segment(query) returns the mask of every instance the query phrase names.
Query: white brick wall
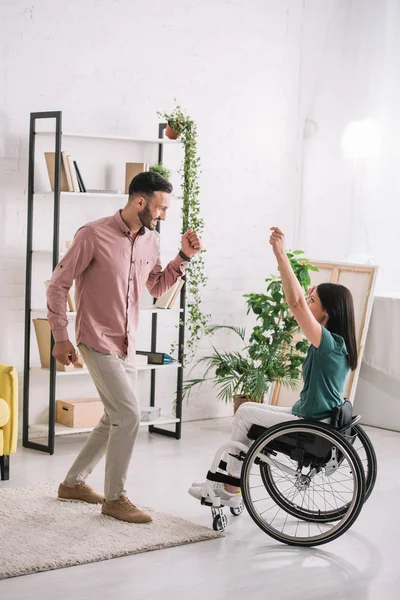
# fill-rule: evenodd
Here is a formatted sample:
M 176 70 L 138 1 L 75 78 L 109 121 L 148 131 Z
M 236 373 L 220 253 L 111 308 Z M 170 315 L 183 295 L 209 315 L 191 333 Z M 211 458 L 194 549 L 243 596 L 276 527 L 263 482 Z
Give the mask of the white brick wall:
M 318 178 L 335 158 L 335 174 L 341 194 L 352 189 L 354 182 L 337 156 L 341 127 L 362 112 L 355 85 L 350 86 L 351 72 L 346 66 L 346 56 L 359 57 L 365 73 L 368 66 L 362 59 L 360 40 L 366 29 L 361 17 L 365 2 L 353 2 L 350 21 L 346 20 L 348 5 L 337 0 L 307 2 L 268 0 L 141 1 L 133 0 L 37 1 L 17 0 L 1 4 L 0 131 L 0 360 L 23 368 L 23 329 L 28 131 L 30 111 L 63 110 L 64 130 L 144 137 L 153 137 L 157 131 L 157 110 L 171 109 L 175 96 L 198 123 L 200 153 L 202 161 L 201 198 L 206 228 L 204 236 L 209 282 L 204 294 L 204 306 L 216 322 L 243 324 L 246 320 L 243 293 L 262 290 L 264 279 L 275 267 L 268 245 L 268 227 L 279 223 L 287 233 L 288 245 L 301 246 L 318 257 L 343 259 L 354 248 L 337 233 L 346 221 L 345 208 L 333 218 L 337 189 Z M 90 143 L 75 146 L 71 141 L 66 149 L 77 156 L 93 186 L 119 181 L 126 161 L 137 159 L 136 151 Z M 62 242 L 81 222 L 116 211 L 115 203 L 100 202 L 94 207 L 71 200 L 68 211 L 63 212 Z M 231 409 L 215 401 L 215 392 L 205 385 L 184 408 L 185 419 L 229 414 Z M 178 243 L 178 211 L 176 205 L 164 230 L 163 247 L 166 257 L 172 256 Z M 47 247 L 52 218 L 48 203 L 38 202 L 37 243 Z M 305 117 L 318 119 L 320 137 L 303 145 L 302 137 Z M 350 89 L 353 111 L 347 110 L 345 93 L 341 97 L 343 105 L 337 106 L 335 95 L 344 85 L 343 72 Z M 387 246 L 380 258 L 390 282 L 394 264 Z M 35 275 L 35 294 L 43 294 L 44 268 Z M 41 173 L 36 186 L 47 184 L 41 150 L 37 157 Z M 35 400 L 35 419 L 42 411 L 44 394 Z M 366 3 L 371 7 L 391 8 L 393 1 Z M 372 249 L 360 239 L 357 250 L 363 253 Z M 211 340 L 203 340 L 200 352 L 209 351 Z M 230 344 L 224 336 L 212 340 L 218 344 Z M 308 170 L 302 178 L 303 149 Z M 367 226 L 371 231 L 375 217 L 372 210 Z M 323 211 L 314 202 L 323 195 Z M 328 128 L 336 127 L 333 142 Z M 332 217 L 337 231 L 328 229 Z M 169 393 L 160 402 L 170 404 Z M 73 394 L 69 388 L 58 395 Z M 328 88 L 332 79 L 337 89 Z

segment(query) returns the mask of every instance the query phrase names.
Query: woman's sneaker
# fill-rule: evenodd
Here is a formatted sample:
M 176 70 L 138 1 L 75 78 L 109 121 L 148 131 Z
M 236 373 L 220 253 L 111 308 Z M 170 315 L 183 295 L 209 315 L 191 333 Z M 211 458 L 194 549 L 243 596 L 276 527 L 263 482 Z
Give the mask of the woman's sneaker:
M 192 485 L 187 492 L 193 497 L 201 501 L 203 498 L 206 504 L 213 505 L 216 498 L 220 498 L 220 505 L 235 508 L 239 507 L 242 502 L 242 496 L 240 491 L 233 493 L 226 490 L 224 485 L 225 484 L 208 480 L 199 485 Z

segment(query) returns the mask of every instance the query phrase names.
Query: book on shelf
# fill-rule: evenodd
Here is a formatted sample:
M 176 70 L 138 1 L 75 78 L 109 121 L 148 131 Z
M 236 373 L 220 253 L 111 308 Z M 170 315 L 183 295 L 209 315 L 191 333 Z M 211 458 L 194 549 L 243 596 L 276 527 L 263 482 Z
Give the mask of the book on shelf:
M 79 187 L 81 192 L 86 192 L 86 188 L 83 181 L 79 168 L 76 161 L 73 161 L 73 162 L 75 169 Z
M 178 279 L 172 287 L 160 297 L 156 299 L 155 308 L 166 309 L 170 309 L 175 301 L 178 295 L 184 284 L 184 279 Z
M 169 355 L 165 353 L 159 352 L 153 352 L 136 350 L 136 355 L 141 355 L 146 356 L 148 360 L 148 364 L 159 365 L 164 365 L 171 364 L 176 361 Z
M 77 175 L 72 157 L 69 155 L 67 155 L 68 159 L 68 163 L 71 176 L 73 190 L 71 191 L 76 192 L 80 192 L 81 190 L 78 182 Z
M 144 354 L 136 354 L 135 358 L 135 362 L 136 366 L 143 365 L 147 365 L 148 363 L 148 356 Z
M 67 179 L 68 189 L 69 193 L 74 191 L 72 177 L 68 157 L 68 156 L 65 151 L 61 152 L 62 161 L 64 165 L 65 170 Z
M 69 312 L 76 312 L 75 295 L 74 290 L 73 291 L 72 290 L 72 289 L 68 291 L 67 297 L 67 301 Z
M 145 172 L 149 170 L 149 163 L 126 163 L 125 189 L 125 194 L 129 194 L 129 186 L 133 178 L 140 173 Z
M 51 189 L 54 192 L 55 182 L 55 152 L 45 152 L 45 159 L 48 172 Z M 65 165 L 65 163 L 62 156 L 60 167 L 60 191 L 65 192 L 71 191 L 69 187 Z
M 50 368 L 51 348 L 51 329 L 48 320 L 43 318 L 37 318 L 33 320 L 39 352 L 41 367 L 48 369 Z M 68 365 L 64 365 L 56 361 L 56 371 L 72 371 L 77 368 L 82 369 L 85 367 L 82 357 L 78 351 L 77 355 L 77 359 L 75 363 Z

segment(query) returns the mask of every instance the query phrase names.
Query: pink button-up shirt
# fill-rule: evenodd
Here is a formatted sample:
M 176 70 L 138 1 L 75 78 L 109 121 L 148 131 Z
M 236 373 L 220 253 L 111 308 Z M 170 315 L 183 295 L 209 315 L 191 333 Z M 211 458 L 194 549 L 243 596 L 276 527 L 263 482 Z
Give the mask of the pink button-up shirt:
M 130 355 L 135 352 L 135 341 L 139 318 L 139 299 L 145 284 L 153 297 L 158 297 L 167 291 L 183 273 L 187 263 L 179 255 L 162 270 L 159 247 L 158 234 L 143 228 L 134 239 L 118 211 L 115 215 L 97 220 L 84 226 L 77 231 L 70 249 L 54 270 L 47 292 L 48 319 L 56 342 L 68 340 L 66 308 L 68 292 L 75 280 L 77 313 L 76 322 L 76 342 L 84 344 L 106 354 Z

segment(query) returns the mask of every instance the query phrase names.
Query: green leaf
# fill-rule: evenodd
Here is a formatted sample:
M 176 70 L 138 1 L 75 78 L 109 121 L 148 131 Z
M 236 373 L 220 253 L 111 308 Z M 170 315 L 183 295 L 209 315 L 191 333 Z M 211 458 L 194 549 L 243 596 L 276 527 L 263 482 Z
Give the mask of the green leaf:
M 245 339 L 246 330 L 247 329 L 238 327 L 225 325 L 214 325 L 209 327 L 209 331 L 210 333 L 214 333 L 215 331 L 222 330 L 224 329 L 229 330 L 235 333 L 244 341 Z

